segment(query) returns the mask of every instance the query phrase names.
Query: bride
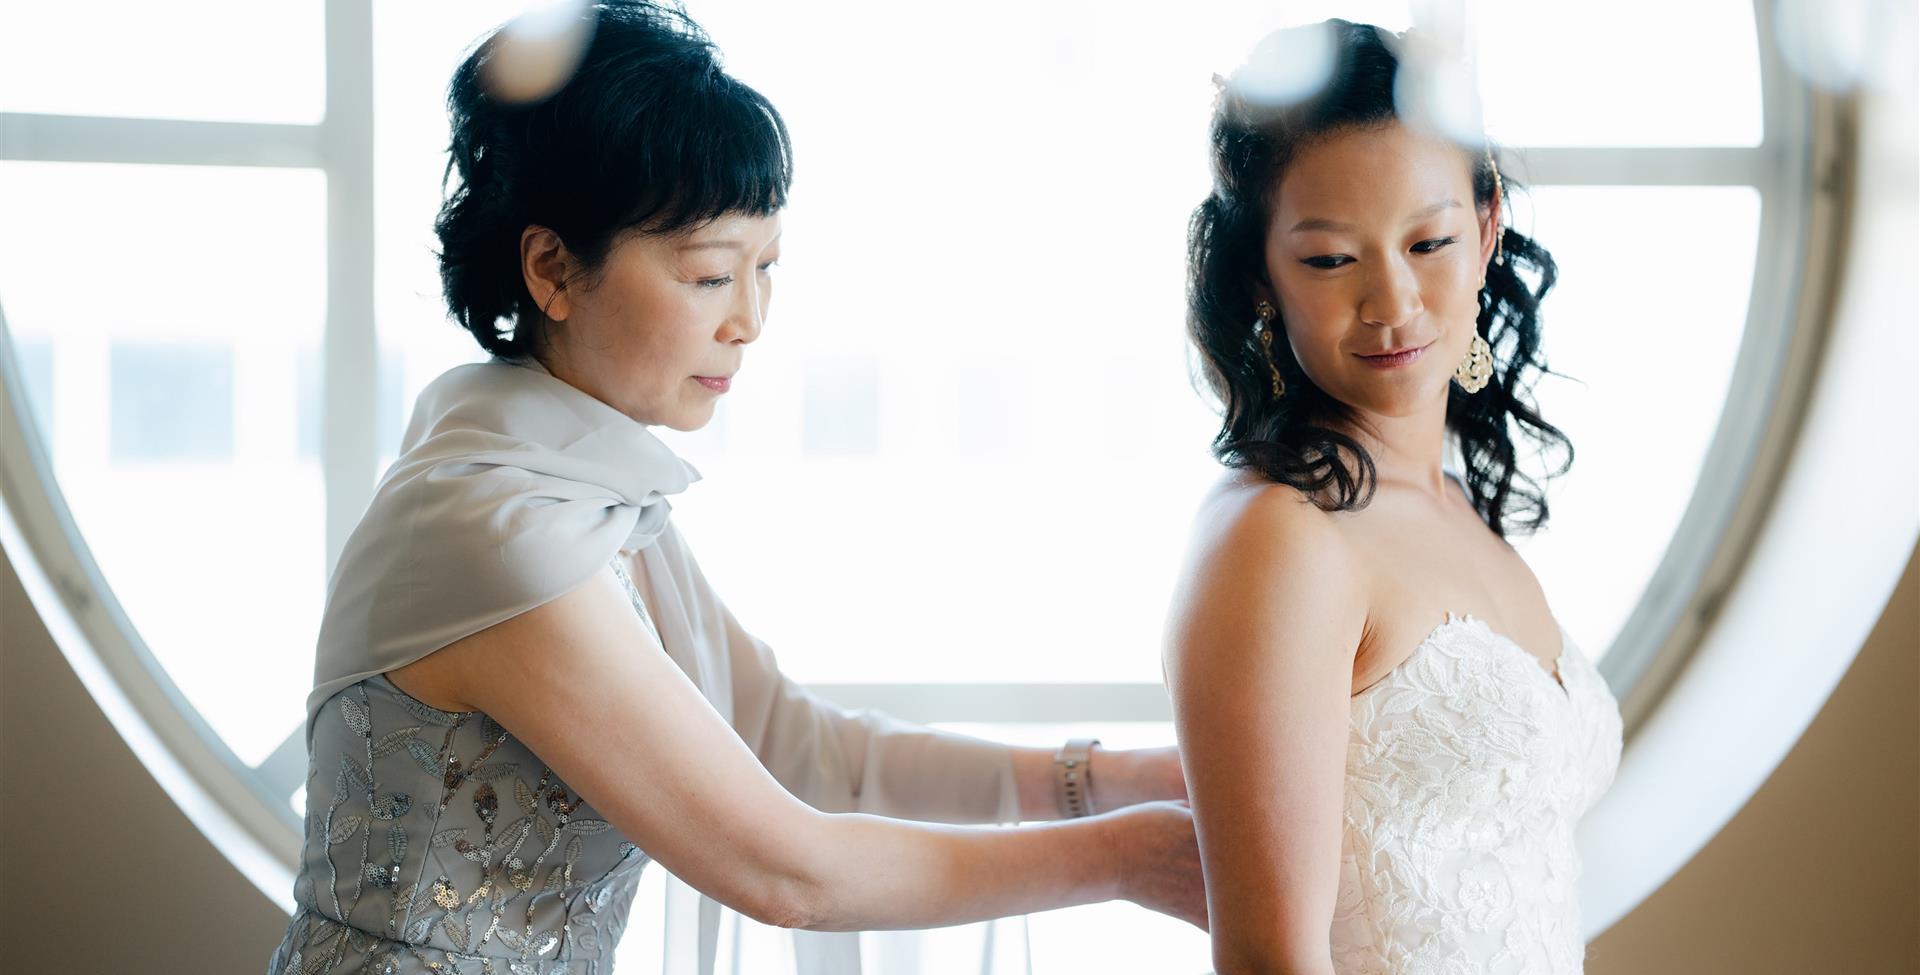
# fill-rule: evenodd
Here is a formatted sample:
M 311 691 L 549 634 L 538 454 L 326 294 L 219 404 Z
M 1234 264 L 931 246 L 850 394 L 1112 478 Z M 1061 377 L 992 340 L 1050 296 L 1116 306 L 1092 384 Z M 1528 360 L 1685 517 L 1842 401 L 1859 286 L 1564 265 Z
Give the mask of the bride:
M 1541 372 L 1539 301 L 1555 280 L 1553 259 L 1536 241 L 1502 225 L 1503 185 L 1492 150 L 1431 135 L 1395 110 L 1398 35 L 1342 20 L 1302 29 L 1330 32 L 1337 52 L 1328 84 L 1302 102 L 1267 102 L 1251 83 L 1260 57 L 1224 84 L 1212 123 L 1213 192 L 1197 208 L 1190 235 L 1190 336 L 1224 417 L 1214 450 L 1229 470 L 1203 503 L 1169 623 L 1167 671 L 1203 861 L 1215 961 L 1220 973 L 1571 973 L 1583 970 L 1574 825 L 1612 780 L 1620 753 L 1620 713 L 1605 683 L 1552 612 L 1536 578 L 1504 538 L 1544 525 L 1548 509 L 1540 483 L 1520 472 L 1514 434 L 1572 459 L 1569 441 L 1530 405 L 1529 382 Z M 1293 47 L 1283 31 L 1260 50 Z M 1457 476 L 1446 462 L 1455 443 L 1462 461 Z

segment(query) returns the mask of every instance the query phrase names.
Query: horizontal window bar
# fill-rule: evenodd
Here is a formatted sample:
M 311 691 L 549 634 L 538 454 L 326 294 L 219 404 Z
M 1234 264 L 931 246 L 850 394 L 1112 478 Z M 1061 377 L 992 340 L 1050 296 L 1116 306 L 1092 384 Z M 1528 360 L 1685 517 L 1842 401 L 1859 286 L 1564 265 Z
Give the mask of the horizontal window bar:
M 1770 147 L 1662 148 L 1640 147 L 1613 148 L 1591 147 L 1569 148 L 1540 148 L 1508 147 L 1501 150 L 1516 178 L 1528 185 L 1764 185 L 1778 167 Z
M 320 126 L 301 125 L 0 113 L 0 159 L 23 161 L 90 162 L 133 164 L 258 166 L 265 167 L 325 168 Z
M 1163 685 L 1148 683 L 1083 683 L 1008 684 L 986 683 L 920 684 L 858 684 L 807 684 L 807 690 L 846 709 L 869 708 L 915 723 L 955 722 L 996 723 L 1160 722 L 1173 720 L 1170 700 Z

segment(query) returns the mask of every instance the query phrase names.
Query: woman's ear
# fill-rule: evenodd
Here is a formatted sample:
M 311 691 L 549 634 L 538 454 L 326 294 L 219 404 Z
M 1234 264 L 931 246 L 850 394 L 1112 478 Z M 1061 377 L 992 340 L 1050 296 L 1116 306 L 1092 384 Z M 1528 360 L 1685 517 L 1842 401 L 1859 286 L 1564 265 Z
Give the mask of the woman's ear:
M 528 292 L 550 322 L 564 322 L 571 314 L 569 294 L 565 285 L 575 271 L 577 263 L 557 234 L 552 229 L 530 224 L 523 231 L 520 241 L 520 266 Z

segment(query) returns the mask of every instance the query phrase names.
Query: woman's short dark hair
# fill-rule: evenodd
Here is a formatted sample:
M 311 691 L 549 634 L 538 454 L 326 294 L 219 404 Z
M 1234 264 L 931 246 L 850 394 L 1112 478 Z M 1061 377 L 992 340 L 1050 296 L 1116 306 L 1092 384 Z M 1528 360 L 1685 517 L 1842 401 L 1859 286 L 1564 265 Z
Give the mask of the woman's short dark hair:
M 1373 460 L 1360 443 L 1326 423 L 1354 419 L 1354 411 L 1310 382 L 1284 340 L 1272 343 L 1272 357 L 1285 382 L 1285 396 L 1274 398 L 1266 354 L 1253 329 L 1257 284 L 1266 279 L 1264 248 L 1272 201 L 1286 167 L 1301 148 L 1342 131 L 1378 127 L 1396 121 L 1395 82 L 1400 63 L 1390 42 L 1404 39 L 1369 25 L 1333 20 L 1295 30 L 1331 34 L 1335 52 L 1329 80 L 1318 91 L 1300 100 L 1280 104 L 1249 95 L 1230 79 L 1222 88 L 1211 125 L 1212 191 L 1194 212 L 1189 229 L 1188 331 L 1206 382 L 1222 406 L 1222 426 L 1212 442 L 1215 456 L 1231 468 L 1249 468 L 1302 491 L 1324 510 L 1357 510 L 1370 502 L 1377 480 Z M 1548 507 L 1541 484 L 1518 469 L 1513 427 L 1544 451 L 1564 452 L 1563 462 L 1546 476 L 1562 475 L 1573 461 L 1571 441 L 1539 415 L 1532 402 L 1532 382 L 1547 371 L 1541 351 L 1540 302 L 1557 278 L 1556 266 L 1545 247 L 1514 229 L 1501 229 L 1505 263 L 1490 265 L 1481 293 L 1477 330 L 1492 348 L 1494 367 L 1490 383 L 1473 395 L 1450 382 L 1445 422 L 1460 442 L 1466 485 L 1483 520 L 1503 538 L 1511 528 L 1535 531 L 1547 522 Z M 1477 207 L 1488 207 L 1497 191 L 1491 152 L 1463 147 Z
M 633 0 L 604 0 L 586 9 L 589 41 L 571 77 L 549 96 L 531 103 L 515 103 L 489 94 L 485 70 L 503 35 L 497 30 L 479 43 L 456 71 L 447 91 L 452 134 L 447 174 L 460 177 L 436 218 L 442 288 L 451 315 L 490 353 L 516 359 L 529 353 L 545 319 L 525 287 L 520 266 L 520 238 L 527 225 L 553 230 L 589 273 L 600 269 L 611 246 L 626 232 L 674 235 L 728 213 L 767 215 L 785 207 L 793 163 L 785 122 L 764 96 L 722 71 L 717 51 L 703 30 L 677 6 Z

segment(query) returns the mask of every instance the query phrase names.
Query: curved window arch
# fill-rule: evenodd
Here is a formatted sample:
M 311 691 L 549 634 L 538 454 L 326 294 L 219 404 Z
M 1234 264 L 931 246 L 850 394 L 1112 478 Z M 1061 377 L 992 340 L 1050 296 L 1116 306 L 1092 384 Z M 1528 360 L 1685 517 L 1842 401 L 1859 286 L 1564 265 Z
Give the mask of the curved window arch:
M 1179 21 L 1024 11 L 1018 22 L 874 8 L 835 19 L 835 37 L 796 51 L 823 8 L 693 3 L 737 71 L 788 114 L 800 159 L 779 313 L 717 423 L 676 443 L 708 476 L 675 507 L 717 584 L 797 674 L 839 702 L 1047 742 L 1091 724 L 1110 742 L 1169 740 L 1155 641 L 1192 503 L 1215 469 L 1203 450 L 1212 422 L 1183 372 L 1179 298 L 1184 218 L 1204 190 L 1205 82 L 1272 26 L 1267 5 L 1219 3 Z M 236 102 L 218 85 L 88 99 L 71 73 L 51 87 L 0 83 L 0 297 L 12 339 L 0 344 L 8 555 L 37 565 L 37 599 L 96 694 L 124 699 L 118 722 L 157 773 L 207 800 L 198 822 L 240 826 L 223 846 L 284 904 L 300 825 L 291 799 L 305 769 L 297 725 L 326 571 L 392 454 L 410 397 L 444 367 L 477 355 L 438 311 L 429 233 L 445 130 L 439 90 L 464 44 L 520 6 L 313 0 L 260 25 L 233 4 L 177 4 L 285 41 L 292 52 Z M 1804 406 L 1833 284 L 1837 198 L 1815 174 L 1847 156 L 1844 106 L 1805 87 L 1774 51 L 1770 2 L 1661 6 L 1672 34 L 1630 36 L 1653 63 L 1672 36 L 1707 83 L 1682 86 L 1595 59 L 1622 48 L 1633 11 L 1561 24 L 1537 4 L 1479 5 L 1483 71 L 1534 83 L 1487 86 L 1489 123 L 1530 188 L 1514 215 L 1563 259 L 1564 289 L 1547 305 L 1551 364 L 1587 384 L 1542 385 L 1542 409 L 1583 451 L 1555 498 L 1556 527 L 1521 546 L 1563 618 L 1601 664 L 1638 729 L 1728 600 Z M 1612 282 L 1641 279 L 1657 234 L 1710 242 L 1675 283 L 1629 294 Z M 1335 15 L 1405 27 L 1408 3 L 1325 4 L 1294 19 Z M 0 38 L 55 37 L 59 11 L 0 13 Z M 1685 329 L 1692 360 L 1645 356 L 1632 328 Z M 1614 101 L 1545 110 L 1528 96 L 1603 90 L 1584 81 L 1607 70 Z M 86 62 L 56 45 L 8 51 L 0 40 L 0 65 Z M 237 597 L 231 619 L 204 613 L 209 591 Z

